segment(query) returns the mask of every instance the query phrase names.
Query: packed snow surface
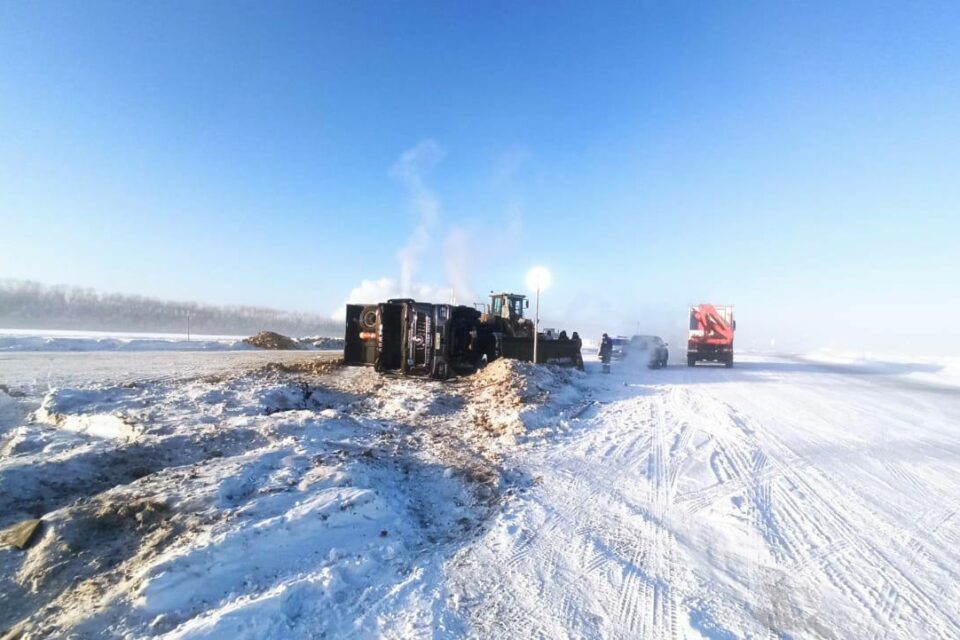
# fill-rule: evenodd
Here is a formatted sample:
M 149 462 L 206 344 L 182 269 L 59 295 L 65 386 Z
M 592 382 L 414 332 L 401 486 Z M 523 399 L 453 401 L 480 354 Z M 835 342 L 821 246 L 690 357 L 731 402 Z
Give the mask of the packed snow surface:
M 947 361 L 875 362 L 763 356 L 742 357 L 735 367 L 647 369 L 625 360 L 604 376 L 591 361 L 585 373 L 500 360 L 470 379 L 446 383 L 379 376 L 371 370 L 319 364 L 315 355 L 283 356 L 283 364 L 231 359 L 244 353 L 166 354 L 162 361 L 118 354 L 48 354 L 43 366 L 72 368 L 70 375 L 31 375 L 20 360 L 18 374 L 0 373 L 0 528 L 41 515 L 45 525 L 29 550 L 0 549 L 0 632 L 15 628 L 24 637 L 300 638 L 331 637 L 635 638 L 918 637 L 960 638 L 960 517 L 960 396 Z M 79 360 L 96 357 L 100 360 L 85 379 Z

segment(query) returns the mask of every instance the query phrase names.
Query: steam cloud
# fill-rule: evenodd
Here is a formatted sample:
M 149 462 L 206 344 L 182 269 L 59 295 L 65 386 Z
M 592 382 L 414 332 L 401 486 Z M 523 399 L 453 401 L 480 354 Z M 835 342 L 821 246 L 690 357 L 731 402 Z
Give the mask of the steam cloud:
M 424 284 L 415 284 L 406 291 L 402 290 L 398 281 L 390 278 L 364 280 L 351 290 L 344 304 L 380 302 L 392 298 L 411 297 L 418 300 L 431 300 L 440 301 L 449 300 L 454 292 L 448 288 L 439 288 Z M 344 309 L 342 304 L 331 316 L 336 319 L 342 320 L 344 316 Z
M 457 227 L 451 230 L 447 235 L 444 241 L 444 259 L 447 278 L 457 302 L 461 304 L 469 304 L 473 301 L 474 297 L 468 282 L 468 276 L 472 257 L 471 248 L 472 242 L 469 234 L 465 229 Z
M 423 172 L 439 163 L 445 154 L 441 147 L 433 140 L 426 140 L 403 152 L 391 169 L 390 173 L 404 184 L 410 194 L 413 206 L 418 216 L 417 223 L 403 248 L 398 251 L 397 256 L 400 262 L 400 290 L 403 296 L 412 295 L 413 280 L 419 258 L 430 246 L 433 231 L 439 219 L 440 201 L 433 191 L 425 185 Z
M 391 298 L 410 297 L 419 300 L 468 304 L 474 301 L 474 294 L 469 284 L 469 274 L 472 263 L 472 243 L 469 231 L 462 227 L 453 227 L 444 236 L 442 244 L 443 264 L 448 287 L 439 287 L 415 281 L 421 259 L 435 243 L 435 237 L 440 222 L 441 206 L 440 199 L 427 183 L 424 175 L 444 158 L 445 152 L 434 140 L 425 140 L 403 152 L 390 169 L 390 176 L 400 182 L 408 192 L 411 207 L 416 215 L 415 226 L 396 255 L 400 266 L 399 280 L 388 277 L 364 280 L 350 291 L 344 304 L 377 302 Z M 343 305 L 331 315 L 337 319 L 343 319 Z

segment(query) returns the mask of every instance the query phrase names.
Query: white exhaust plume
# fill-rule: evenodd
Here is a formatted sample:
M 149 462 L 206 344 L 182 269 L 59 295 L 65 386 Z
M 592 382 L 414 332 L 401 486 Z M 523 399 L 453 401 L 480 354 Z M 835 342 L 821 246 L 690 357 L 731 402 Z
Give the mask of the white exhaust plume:
M 410 195 L 410 204 L 416 215 L 416 223 L 405 244 L 396 254 L 400 264 L 399 280 L 388 277 L 364 280 L 350 291 L 345 303 L 364 303 L 377 302 L 392 298 L 412 298 L 424 301 L 471 304 L 476 298 L 469 284 L 468 274 L 472 265 L 471 236 L 463 227 L 454 227 L 447 232 L 442 244 L 444 265 L 448 287 L 440 287 L 415 281 L 419 261 L 434 242 L 434 235 L 440 220 L 441 206 L 438 195 L 426 184 L 424 173 L 440 162 L 446 153 L 434 140 L 424 140 L 402 153 L 390 170 L 390 175 L 402 183 Z M 331 314 L 334 319 L 343 319 L 343 305 Z
M 444 241 L 444 255 L 446 274 L 453 295 L 452 300 L 459 304 L 471 304 L 475 299 L 474 294 L 468 283 L 468 275 L 472 261 L 471 240 L 470 234 L 464 228 L 456 227 L 449 232 Z
M 411 203 L 418 216 L 416 224 L 404 247 L 398 251 L 397 256 L 400 262 L 400 289 L 403 296 L 412 295 L 413 280 L 419 258 L 429 246 L 434 228 L 439 218 L 440 204 L 438 197 L 424 182 L 422 173 L 438 163 L 445 155 L 443 150 L 434 140 L 426 140 L 403 152 L 391 169 L 390 174 L 400 180 L 408 190 L 411 198 Z
M 450 288 L 440 288 L 420 283 L 411 285 L 407 290 L 403 290 L 397 279 L 385 278 L 364 280 L 351 290 L 346 299 L 331 315 L 332 319 L 340 321 L 345 319 L 345 305 L 356 303 L 377 303 L 393 298 L 411 297 L 417 300 L 432 301 L 448 301 L 453 297 L 454 291 Z

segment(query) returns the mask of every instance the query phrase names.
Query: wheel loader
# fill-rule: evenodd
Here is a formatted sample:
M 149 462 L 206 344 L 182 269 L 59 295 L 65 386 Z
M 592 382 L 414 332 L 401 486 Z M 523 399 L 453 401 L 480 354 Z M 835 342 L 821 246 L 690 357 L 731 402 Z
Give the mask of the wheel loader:
M 499 357 L 533 361 L 534 347 L 534 323 L 523 316 L 528 304 L 525 296 L 511 293 L 491 293 L 489 304 L 482 304 L 480 309 L 469 306 L 418 302 L 411 299 L 392 299 L 376 304 L 348 304 L 346 311 L 344 362 L 349 365 L 370 365 L 380 372 L 393 372 L 442 379 L 460 375 L 469 375 Z M 540 333 L 537 337 L 537 362 L 583 368 L 580 337 L 569 338 L 562 332 L 556 337 Z

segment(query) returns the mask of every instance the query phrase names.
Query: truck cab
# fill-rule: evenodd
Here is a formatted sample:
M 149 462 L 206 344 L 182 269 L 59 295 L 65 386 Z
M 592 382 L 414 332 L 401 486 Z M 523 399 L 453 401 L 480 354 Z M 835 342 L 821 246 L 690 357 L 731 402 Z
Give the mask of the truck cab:
M 508 321 L 515 322 L 523 319 L 524 315 L 524 309 L 529 308 L 529 303 L 524 295 L 508 293 L 501 293 L 497 294 L 491 293 L 490 314 Z

